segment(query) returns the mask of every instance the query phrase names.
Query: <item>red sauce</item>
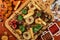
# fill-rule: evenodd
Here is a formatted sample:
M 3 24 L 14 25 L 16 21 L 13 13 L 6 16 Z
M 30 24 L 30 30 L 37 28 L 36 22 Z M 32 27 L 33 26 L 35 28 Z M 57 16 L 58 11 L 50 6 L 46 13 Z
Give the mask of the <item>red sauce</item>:
M 60 35 L 58 36 L 54 36 L 54 40 L 60 40 Z
M 54 25 L 53 25 L 48 29 L 50 30 L 52 34 L 54 34 L 59 31 L 59 29 L 55 23 Z

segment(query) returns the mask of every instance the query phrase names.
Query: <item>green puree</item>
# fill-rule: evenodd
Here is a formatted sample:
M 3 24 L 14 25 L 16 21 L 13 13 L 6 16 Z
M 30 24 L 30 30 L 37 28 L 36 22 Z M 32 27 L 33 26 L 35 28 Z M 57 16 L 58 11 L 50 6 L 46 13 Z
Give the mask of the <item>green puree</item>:
M 22 25 L 18 27 L 20 28 L 19 29 L 23 32 L 25 31 L 25 27 Z
M 36 25 L 36 26 L 32 28 L 34 33 L 35 33 L 41 29 L 43 27 L 39 24 Z
M 39 17 L 42 15 L 39 13 L 35 14 Z
M 25 9 L 23 9 L 22 12 L 23 14 L 27 14 L 27 10 Z
M 20 15 L 19 14 L 17 19 L 19 20 L 23 20 L 23 16 Z

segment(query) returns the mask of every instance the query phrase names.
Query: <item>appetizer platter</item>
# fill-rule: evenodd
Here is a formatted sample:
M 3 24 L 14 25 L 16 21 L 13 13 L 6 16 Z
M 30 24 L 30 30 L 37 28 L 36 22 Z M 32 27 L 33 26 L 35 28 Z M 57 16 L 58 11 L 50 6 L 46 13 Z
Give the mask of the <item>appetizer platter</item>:
M 0 21 L 3 22 L 3 26 L 4 24 L 6 28 L 11 32 L 14 37 L 16 37 L 16 40 L 54 40 L 54 36 L 59 36 L 60 34 L 60 26 L 59 28 L 60 23 L 59 25 L 54 21 L 60 21 L 60 14 L 59 13 L 60 11 L 58 11 L 59 7 L 58 2 L 56 5 L 56 0 L 9 0 L 9 3 L 7 0 L 3 1 L 1 0 L 0 3 L 1 1 L 1 5 L 2 5 L 0 8 L 1 12 L 0 12 L 2 16 L 0 17 Z M 3 36 L 3 38 L 0 39 L 3 40 L 4 40 L 5 37 L 6 40 L 10 40 L 6 37 L 8 36 Z M 2 7 L 4 4 L 6 6 Z M 15 6 L 10 6 L 10 5 L 14 5 Z M 10 1 L 11 4 L 9 4 Z M 10 11 L 9 9 L 10 7 Z

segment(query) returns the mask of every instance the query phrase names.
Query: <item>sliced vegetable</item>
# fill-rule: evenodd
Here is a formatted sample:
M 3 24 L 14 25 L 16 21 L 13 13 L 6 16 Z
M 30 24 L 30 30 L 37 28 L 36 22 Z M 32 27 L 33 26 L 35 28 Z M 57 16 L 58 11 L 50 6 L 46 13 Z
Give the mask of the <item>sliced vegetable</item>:
M 17 28 L 17 20 L 12 20 L 8 23 L 13 27 L 11 28 L 15 29 Z
M 25 20 L 27 24 L 32 24 L 34 22 L 34 18 L 32 16 L 25 19 Z
M 27 14 L 27 10 L 25 9 L 23 9 L 22 12 L 23 14 Z
M 31 38 L 31 36 L 29 32 L 24 32 L 23 35 L 24 39 L 28 39 L 27 40 Z
M 43 27 L 39 24 L 36 25 L 36 26 L 32 28 L 34 33 L 35 33 L 41 29 Z
M 23 17 L 25 19 L 33 15 L 34 15 L 34 10 L 30 9 L 28 10 L 28 14 Z
M 17 19 L 19 20 L 23 20 L 23 16 L 20 15 L 19 14 Z
M 14 29 L 18 28 L 17 27 L 17 25 L 15 24 L 11 27 Z
M 39 24 L 37 24 L 36 27 L 37 29 L 41 29 L 43 27 Z
M 41 13 L 39 13 L 35 14 L 39 17 L 41 16 Z
M 22 34 L 23 33 L 19 30 L 21 29 L 17 29 L 15 30 L 18 34 Z
M 23 32 L 25 31 L 25 27 L 22 25 L 18 27 L 20 28 L 19 29 Z
M 34 33 L 35 33 L 39 30 L 35 27 L 32 28 Z

